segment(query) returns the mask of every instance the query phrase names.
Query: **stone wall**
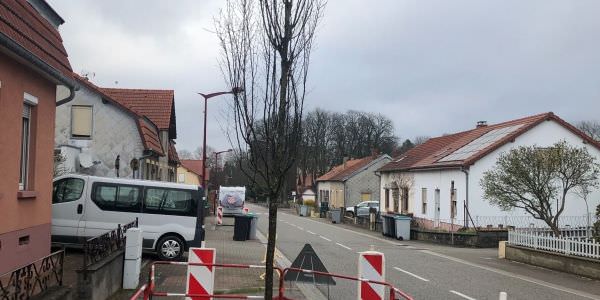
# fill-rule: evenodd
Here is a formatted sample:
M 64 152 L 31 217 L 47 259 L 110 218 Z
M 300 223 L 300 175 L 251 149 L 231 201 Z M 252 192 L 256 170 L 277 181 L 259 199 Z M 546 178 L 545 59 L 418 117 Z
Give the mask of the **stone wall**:
M 499 241 L 503 241 L 508 239 L 508 231 L 482 231 L 475 233 L 454 232 L 456 233 L 421 230 L 411 229 L 411 239 L 427 241 L 441 244 L 465 247 L 492 248 L 498 247 Z
M 370 193 L 371 196 L 370 201 L 380 201 L 380 177 L 374 172 L 392 160 L 388 157 L 380 157 L 372 165 L 356 174 L 346 181 L 345 186 L 345 207 L 355 206 L 364 200 L 361 199 L 361 194 L 366 193 Z
M 561 254 L 557 253 L 506 244 L 505 251 L 505 258 L 509 260 L 520 262 L 555 270 L 574 274 L 595 279 L 600 280 L 600 260 L 586 258 Z
M 123 281 L 124 251 L 118 251 L 103 259 L 97 263 L 90 266 L 85 270 L 77 270 L 77 299 L 104 300 L 108 298 L 121 289 Z

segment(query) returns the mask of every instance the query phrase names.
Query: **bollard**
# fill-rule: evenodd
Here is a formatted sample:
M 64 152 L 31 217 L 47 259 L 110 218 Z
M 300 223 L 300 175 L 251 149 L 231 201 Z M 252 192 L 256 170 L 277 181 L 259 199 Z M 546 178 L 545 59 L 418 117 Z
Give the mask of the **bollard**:
M 384 282 L 385 280 L 385 259 L 383 253 L 374 251 L 359 252 L 358 274 L 358 278 Z M 358 281 L 358 300 L 383 300 L 385 296 L 385 292 L 386 286 L 362 281 Z
M 123 289 L 134 289 L 138 287 L 141 265 L 142 243 L 142 233 L 141 229 L 137 228 L 131 228 L 126 231 L 126 236 L 125 255 L 123 273 Z
M 191 294 L 213 294 L 214 290 L 214 284 L 215 274 L 214 276 L 215 266 L 208 266 L 188 265 L 186 285 L 186 293 Z M 188 263 L 194 263 L 215 264 L 216 260 L 216 250 L 213 248 L 190 248 L 189 250 Z M 185 299 L 197 299 L 188 297 Z
M 507 300 L 507 293 L 505 292 L 500 292 L 499 296 L 499 300 Z
M 216 224 L 218 225 L 222 225 L 223 211 L 222 205 L 217 207 Z

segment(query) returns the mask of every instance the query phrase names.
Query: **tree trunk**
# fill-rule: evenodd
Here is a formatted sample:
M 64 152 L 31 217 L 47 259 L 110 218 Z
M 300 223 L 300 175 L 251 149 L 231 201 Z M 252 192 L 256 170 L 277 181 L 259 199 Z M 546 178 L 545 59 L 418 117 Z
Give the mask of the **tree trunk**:
M 558 225 L 556 221 L 551 221 L 545 220 L 546 222 L 550 227 L 553 232 L 554 236 L 555 237 L 559 237 L 561 236 L 561 232 Z
M 273 272 L 275 247 L 276 237 L 277 213 L 277 201 L 270 200 L 269 204 L 269 216 L 268 239 L 267 247 L 266 264 L 265 287 L 265 300 L 271 300 L 273 296 Z M 272 196 L 271 199 L 277 199 L 277 196 Z

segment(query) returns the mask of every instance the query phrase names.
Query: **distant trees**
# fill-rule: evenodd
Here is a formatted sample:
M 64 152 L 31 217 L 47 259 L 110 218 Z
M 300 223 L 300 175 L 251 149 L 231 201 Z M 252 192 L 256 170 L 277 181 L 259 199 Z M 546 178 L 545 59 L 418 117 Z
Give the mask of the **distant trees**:
M 333 166 L 341 163 L 344 157 L 358 158 L 370 155 L 376 152 L 391 154 L 396 147 L 398 138 L 395 136 L 393 122 L 385 115 L 358 111 L 349 111 L 345 113 L 331 112 L 320 109 L 316 109 L 306 114 L 303 121 L 303 134 L 300 146 L 298 167 L 305 174 L 321 175 L 326 172 Z
M 600 122 L 596 121 L 582 121 L 578 123 L 575 126 L 595 140 L 600 142 Z
M 598 186 L 598 178 L 600 171 L 600 166 L 593 156 L 588 153 L 587 149 L 574 147 L 563 141 L 546 148 L 541 148 L 533 146 L 527 147 L 522 146 L 500 156 L 493 169 L 485 172 L 481 182 L 484 192 L 484 199 L 504 210 L 510 210 L 514 208 L 522 208 L 535 218 L 544 221 L 553 231 L 556 236 L 560 235 L 558 220 L 565 207 L 567 194 L 589 189 Z

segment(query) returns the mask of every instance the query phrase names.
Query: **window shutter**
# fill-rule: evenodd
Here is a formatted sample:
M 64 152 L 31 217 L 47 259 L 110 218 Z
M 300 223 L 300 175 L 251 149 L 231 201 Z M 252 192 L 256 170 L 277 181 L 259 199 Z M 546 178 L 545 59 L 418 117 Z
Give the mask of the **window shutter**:
M 92 133 L 92 106 L 72 106 L 72 135 L 78 137 L 91 137 Z

